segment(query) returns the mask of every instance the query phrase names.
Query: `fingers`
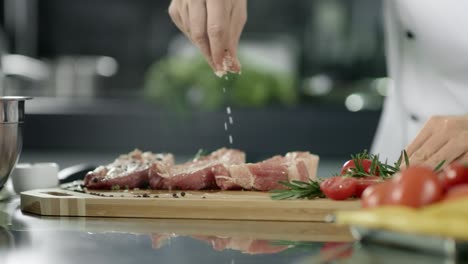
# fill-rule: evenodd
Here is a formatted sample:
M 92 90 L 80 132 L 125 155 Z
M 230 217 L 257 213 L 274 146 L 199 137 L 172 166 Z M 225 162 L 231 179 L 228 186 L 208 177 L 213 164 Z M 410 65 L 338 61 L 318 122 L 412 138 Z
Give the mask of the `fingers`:
M 468 150 L 466 153 L 458 158 L 457 159 L 456 161 L 461 163 L 464 164 L 468 164 Z
M 412 144 L 413 146 L 420 145 L 409 157 L 411 165 L 419 164 L 423 164 L 431 167 L 435 167 L 444 160 L 444 167 L 456 160 L 463 160 L 468 158 L 468 126 L 464 126 L 468 123 L 468 121 L 458 117 L 435 117 L 430 120 Z M 417 138 L 423 138 L 427 135 L 431 135 L 427 139 L 420 144 Z
M 212 59 L 209 40 L 207 32 L 207 18 L 206 1 L 202 0 L 190 2 L 189 6 L 190 20 L 190 28 L 191 39 L 194 44 L 198 47 L 209 64 L 215 70 Z
M 224 57 L 228 47 L 227 40 L 226 42 L 228 36 L 226 34 L 228 22 L 227 16 L 229 13 L 227 6 L 226 1 L 214 0 L 207 0 L 206 4 L 207 8 L 207 33 L 209 38 L 209 42 L 211 50 L 211 54 L 215 68 L 218 73 L 224 74 L 225 72 L 223 65 Z
M 468 130 L 463 131 L 465 132 L 459 134 L 458 139 L 458 144 L 462 145 L 462 146 L 464 149 L 463 153 L 458 157 L 457 157 L 456 161 L 463 162 L 461 163 L 468 164 Z
M 425 163 L 429 158 L 446 144 L 449 140 L 449 139 L 445 133 L 438 133 L 433 135 L 430 138 L 424 142 L 422 146 L 418 149 L 411 155 L 409 155 L 410 164 L 415 164 L 413 165 Z
M 182 30 L 186 35 L 189 39 L 191 39 L 190 24 L 190 16 L 188 4 L 184 1 L 183 0 L 183 4 L 179 5 L 178 7 L 181 20 L 184 30 Z
M 234 72 L 241 72 L 241 66 L 237 56 L 237 49 L 241 35 L 247 20 L 247 0 L 236 0 L 233 8 L 231 14 L 229 42 L 229 51 L 231 56 L 233 60 L 233 64 L 230 70 Z
M 172 20 L 177 27 L 180 31 L 185 32 L 184 25 L 182 19 L 180 15 L 178 6 L 180 1 L 178 0 L 173 0 L 170 5 L 168 11 L 169 14 Z
M 189 29 L 187 20 L 188 16 L 188 9 L 187 7 L 182 0 L 173 0 L 170 5 L 168 11 L 171 18 L 174 23 L 177 27 L 186 37 L 190 39 L 190 32 L 189 34 L 190 29 Z
M 247 19 L 247 0 L 173 0 L 169 8 L 169 13 L 173 21 L 176 25 L 200 50 L 207 61 L 214 70 L 217 75 L 222 76 L 228 71 L 235 72 L 240 72 L 241 67 L 237 55 L 237 48 L 241 34 Z
M 434 168 L 443 161 L 445 161 L 443 167 L 445 167 L 461 156 L 466 155 L 466 145 L 459 141 L 459 137 L 455 137 L 446 144 L 441 148 L 426 161 L 425 160 L 424 165 Z
M 410 156 L 411 156 L 429 139 L 433 132 L 433 127 L 435 122 L 433 118 L 429 119 L 431 120 L 428 120 L 422 129 L 413 141 L 407 146 L 406 151 L 409 157 Z

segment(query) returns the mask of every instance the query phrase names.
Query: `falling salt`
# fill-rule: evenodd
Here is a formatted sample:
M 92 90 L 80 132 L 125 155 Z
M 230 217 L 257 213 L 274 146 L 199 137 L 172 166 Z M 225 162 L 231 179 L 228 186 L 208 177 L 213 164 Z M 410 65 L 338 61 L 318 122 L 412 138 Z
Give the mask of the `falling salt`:
M 233 125 L 233 119 L 231 115 L 232 114 L 231 107 L 229 106 L 226 107 L 226 111 L 228 118 L 228 119 L 229 124 L 228 124 L 227 122 L 224 122 L 224 128 L 226 132 L 228 131 L 228 127 L 229 125 Z M 230 145 L 234 144 L 233 143 L 233 137 L 230 133 L 228 137 Z M 226 93 L 226 87 L 223 87 L 223 93 Z M 226 76 L 223 78 L 226 80 L 228 80 L 228 77 Z

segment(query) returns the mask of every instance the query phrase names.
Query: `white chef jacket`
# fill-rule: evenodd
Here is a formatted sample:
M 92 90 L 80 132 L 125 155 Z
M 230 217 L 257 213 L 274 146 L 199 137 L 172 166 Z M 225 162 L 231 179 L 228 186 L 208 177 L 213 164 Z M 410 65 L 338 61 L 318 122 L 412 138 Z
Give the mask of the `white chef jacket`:
M 385 0 L 384 5 L 384 12 L 388 74 L 394 80 L 394 86 L 385 100 L 383 110 L 371 151 L 375 153 L 379 153 L 381 158 L 391 161 L 398 159 L 400 153 L 415 137 L 429 117 L 436 115 L 459 115 L 468 113 L 468 0 Z

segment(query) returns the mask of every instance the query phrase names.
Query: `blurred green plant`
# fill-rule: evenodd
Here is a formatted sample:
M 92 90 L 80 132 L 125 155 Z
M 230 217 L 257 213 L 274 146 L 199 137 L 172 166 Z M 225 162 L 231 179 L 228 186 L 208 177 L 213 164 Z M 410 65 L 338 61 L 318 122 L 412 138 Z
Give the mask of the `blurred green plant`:
M 230 74 L 223 78 L 217 77 L 201 56 L 192 59 L 173 57 L 168 57 L 153 64 L 149 69 L 146 75 L 145 82 L 144 96 L 158 104 L 166 106 L 175 111 L 184 112 L 192 110 L 218 110 L 226 104 L 243 107 L 260 107 L 275 104 L 292 105 L 297 101 L 296 78 L 293 74 L 276 72 L 256 67 L 249 63 L 247 59 L 242 59 L 243 65 L 242 74 Z

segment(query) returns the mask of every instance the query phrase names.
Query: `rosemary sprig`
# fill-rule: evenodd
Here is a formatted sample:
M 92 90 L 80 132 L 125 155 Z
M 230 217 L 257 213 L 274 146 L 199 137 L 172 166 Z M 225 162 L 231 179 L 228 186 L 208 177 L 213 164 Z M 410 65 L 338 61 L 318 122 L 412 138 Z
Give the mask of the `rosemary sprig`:
M 410 167 L 409 157 L 408 156 L 406 150 L 403 150 L 404 160 L 405 158 L 405 164 L 407 168 Z
M 304 182 L 294 180 L 290 182 L 284 181 L 280 181 L 279 183 L 287 187 L 289 189 L 281 190 L 274 190 L 270 191 L 272 200 L 296 199 L 309 199 L 320 198 L 324 197 L 324 195 L 320 188 L 320 181 L 311 180 L 308 182 Z
M 439 173 L 441 169 L 445 162 L 445 160 L 441 161 L 434 169 L 434 172 Z
M 379 175 L 384 180 L 388 179 L 401 170 L 401 165 L 404 159 L 406 168 L 410 167 L 409 158 L 407 152 L 403 150 L 398 160 L 392 165 L 388 164 L 389 161 L 381 162 L 378 155 L 369 154 L 366 149 L 363 152 L 355 155 L 351 155 L 355 167 L 350 169 L 343 175 L 335 174 L 333 177 L 339 176 L 360 178 Z M 288 182 L 284 181 L 278 182 L 288 188 L 284 190 L 274 190 L 270 191 L 272 199 L 276 200 L 293 199 L 308 199 L 321 198 L 325 197 L 320 188 L 320 184 L 323 179 L 318 180 L 309 180 L 309 182 L 295 181 Z M 371 160 L 371 164 L 369 172 L 365 170 L 362 161 L 365 159 Z M 444 160 L 435 167 L 434 171 L 439 172 L 445 162 Z
M 207 153 L 204 149 L 200 148 L 197 152 L 192 160 L 195 161 L 201 158 L 202 157 L 207 155 Z
M 387 162 L 383 163 L 380 160 L 378 155 L 369 154 L 366 149 L 363 152 L 355 155 L 350 155 L 354 163 L 355 168 L 350 168 L 348 172 L 344 176 L 361 178 L 362 177 L 376 176 L 377 174 L 384 179 L 391 177 L 395 173 L 396 169 L 392 166 L 388 166 Z M 363 160 L 371 160 L 371 165 L 369 171 L 365 171 L 363 164 Z

